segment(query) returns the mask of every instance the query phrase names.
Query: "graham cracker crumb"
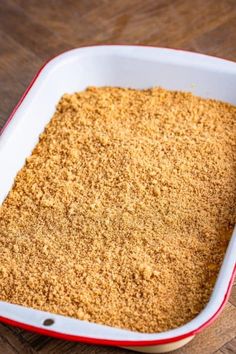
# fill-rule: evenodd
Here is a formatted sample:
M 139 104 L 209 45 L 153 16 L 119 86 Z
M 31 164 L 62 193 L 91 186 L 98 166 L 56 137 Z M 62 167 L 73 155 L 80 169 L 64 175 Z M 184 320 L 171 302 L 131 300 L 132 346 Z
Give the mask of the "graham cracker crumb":
M 235 222 L 236 184 L 236 107 L 218 101 L 199 98 L 189 93 L 173 92 L 158 88 L 139 90 L 103 87 L 99 88 L 92 87 L 83 92 L 63 96 L 52 119 L 41 136 L 39 142 L 17 176 L 13 187 L 0 210 L 0 300 L 6 301 L 81 319 L 142 332 L 155 332 L 164 331 L 182 325 L 196 316 L 208 302 Z

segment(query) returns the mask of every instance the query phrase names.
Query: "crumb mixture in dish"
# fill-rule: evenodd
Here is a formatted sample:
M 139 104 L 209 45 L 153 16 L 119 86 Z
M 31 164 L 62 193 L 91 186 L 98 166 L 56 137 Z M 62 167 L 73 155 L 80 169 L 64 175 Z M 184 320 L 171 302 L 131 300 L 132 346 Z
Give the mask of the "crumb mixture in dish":
M 173 92 L 158 88 L 143 90 L 92 87 L 83 92 L 62 96 L 52 119 L 41 136 L 39 142 L 17 176 L 13 187 L 0 209 L 0 300 L 107 325 L 143 332 L 157 332 L 175 328 L 194 318 L 208 302 L 235 222 L 236 190 L 236 107 L 214 100 L 200 98 L 188 93 Z

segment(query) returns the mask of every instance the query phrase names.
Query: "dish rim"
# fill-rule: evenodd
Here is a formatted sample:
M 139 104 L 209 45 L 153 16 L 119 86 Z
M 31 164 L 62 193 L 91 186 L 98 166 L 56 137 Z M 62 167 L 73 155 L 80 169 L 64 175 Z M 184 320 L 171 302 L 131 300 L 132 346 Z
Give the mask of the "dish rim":
M 230 291 L 233 285 L 236 272 L 236 264 L 235 262 L 227 288 L 222 301 L 220 305 L 213 315 L 210 318 L 195 329 L 187 332 L 183 334 L 167 338 L 160 339 L 130 340 L 119 340 L 105 339 L 68 334 L 52 330 L 31 325 L 23 322 L 19 322 L 3 316 L 0 316 L 0 322 L 1 322 L 15 326 L 38 333 L 66 340 L 77 341 L 88 343 L 105 345 L 128 346 L 145 346 L 172 343 L 195 335 L 211 324 L 221 312 L 230 295 Z M 201 57 L 215 60 L 220 62 L 224 62 L 236 65 L 234 62 L 216 57 L 177 49 L 163 48 L 152 46 L 134 45 L 136 46 L 126 45 L 114 45 L 101 45 L 85 46 L 65 51 L 57 55 L 45 62 L 35 75 L 26 89 L 13 109 L 0 131 L 0 138 L 15 115 L 17 111 L 43 71 L 47 66 L 57 58 L 61 57 L 64 55 L 83 48 L 85 49 L 101 47 L 135 47 L 154 48 L 160 50 L 179 52 L 185 54 L 187 53 L 200 58 Z M 204 308 L 205 310 L 210 301 Z M 212 295 L 214 292 L 213 288 Z M 198 314 L 195 318 L 199 316 Z M 108 326 L 114 328 L 116 327 Z M 225 261 L 226 256 L 224 258 Z M 21 306 L 26 308 L 25 306 Z M 164 332 L 160 332 L 159 334 Z

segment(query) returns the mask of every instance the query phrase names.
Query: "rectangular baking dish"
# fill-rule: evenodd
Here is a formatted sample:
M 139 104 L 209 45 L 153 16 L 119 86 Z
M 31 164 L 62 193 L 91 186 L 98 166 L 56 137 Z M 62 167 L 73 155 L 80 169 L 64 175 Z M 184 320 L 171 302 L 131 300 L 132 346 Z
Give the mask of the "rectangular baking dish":
M 40 69 L 9 118 L 1 133 L 0 142 L 0 179 L 1 183 L 0 196 L 1 204 L 11 188 L 16 175 L 37 142 L 40 134 L 53 115 L 57 102 L 63 94 L 83 90 L 88 86 L 112 86 L 129 87 L 142 89 L 154 86 L 159 86 L 169 89 L 189 91 L 206 98 L 213 98 L 236 104 L 236 63 L 195 53 L 160 48 L 136 46 L 95 46 L 71 50 L 52 59 Z M 195 335 L 212 322 L 221 311 L 229 296 L 236 270 L 236 230 L 233 234 L 211 297 L 209 302 L 202 312 L 187 324 L 175 329 L 160 333 L 142 333 L 96 324 L 4 302 L 0 302 L 0 321 L 36 332 L 70 340 L 107 345 L 124 346 L 128 348 L 145 352 L 165 352 L 176 349 L 191 340 Z

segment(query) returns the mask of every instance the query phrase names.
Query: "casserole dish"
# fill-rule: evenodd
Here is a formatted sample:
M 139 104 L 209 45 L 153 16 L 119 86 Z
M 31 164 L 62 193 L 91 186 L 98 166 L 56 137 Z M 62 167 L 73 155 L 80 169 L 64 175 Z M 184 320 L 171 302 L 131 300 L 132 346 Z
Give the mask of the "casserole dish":
M 203 55 L 173 50 L 147 47 L 125 46 L 99 46 L 76 49 L 72 50 L 58 56 L 47 63 L 38 73 L 14 110 L 2 131 L 0 142 L 0 163 L 2 167 L 0 174 L 1 181 L 0 198 L 1 204 L 12 186 L 15 177 L 36 144 L 40 134 L 53 115 L 57 103 L 63 94 L 83 90 L 88 86 L 109 86 L 130 87 L 139 89 L 160 86 L 167 89 L 190 91 L 197 95 L 207 98 L 212 98 L 236 104 L 236 63 Z M 228 298 L 236 269 L 236 232 L 234 231 L 223 262 L 219 275 L 209 302 L 202 312 L 191 321 L 184 325 L 175 329 L 160 333 L 141 333 L 102 325 L 37 310 L 0 301 L 0 321 L 41 333 L 65 339 L 97 344 L 121 346 L 144 352 L 165 352 L 176 349 L 190 341 L 196 334 L 213 321 L 222 309 Z

